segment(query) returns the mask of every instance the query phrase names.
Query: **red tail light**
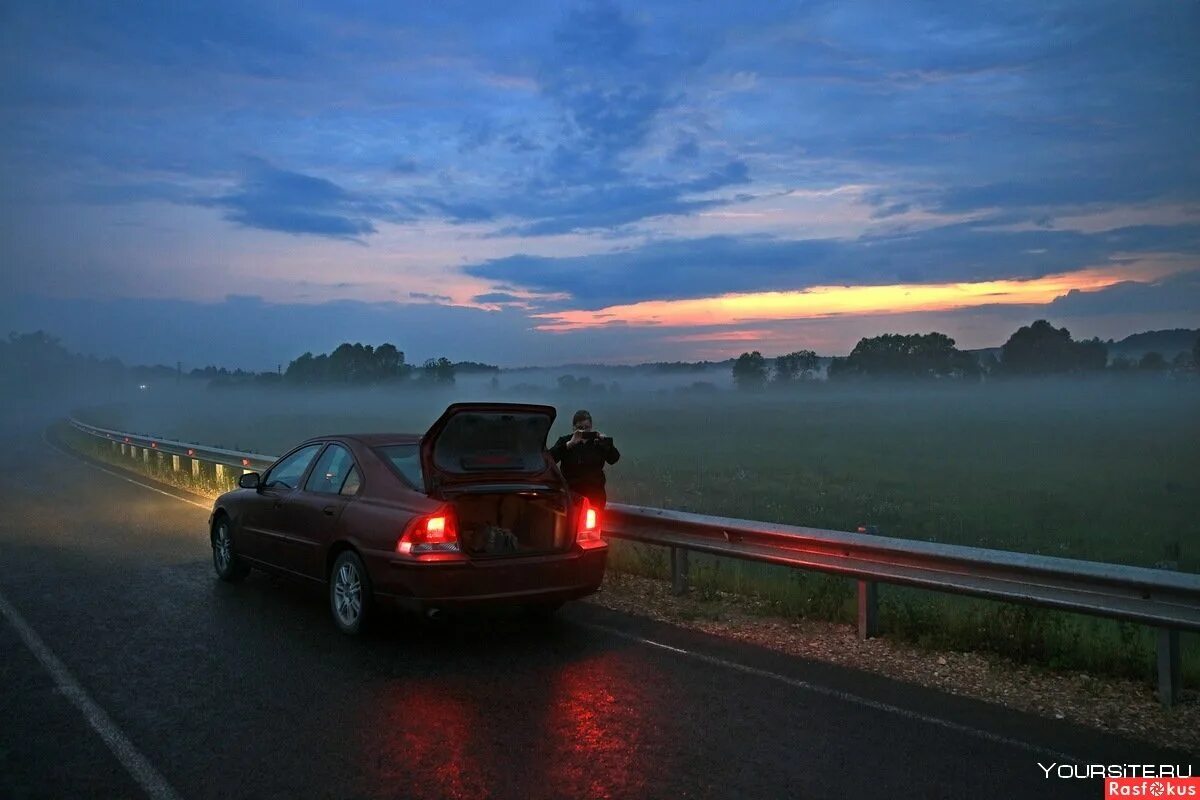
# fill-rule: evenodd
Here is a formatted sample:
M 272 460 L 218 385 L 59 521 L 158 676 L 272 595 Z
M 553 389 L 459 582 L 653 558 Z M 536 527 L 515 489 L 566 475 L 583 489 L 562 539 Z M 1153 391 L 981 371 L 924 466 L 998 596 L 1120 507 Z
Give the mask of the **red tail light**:
M 410 521 L 396 546 L 396 552 L 413 555 L 435 552 L 459 552 L 457 521 L 452 508 L 445 507 L 433 513 L 417 517 Z
M 587 499 L 583 498 L 580 509 L 577 533 L 577 542 L 584 547 L 591 547 L 602 544 L 599 509 L 593 508 Z

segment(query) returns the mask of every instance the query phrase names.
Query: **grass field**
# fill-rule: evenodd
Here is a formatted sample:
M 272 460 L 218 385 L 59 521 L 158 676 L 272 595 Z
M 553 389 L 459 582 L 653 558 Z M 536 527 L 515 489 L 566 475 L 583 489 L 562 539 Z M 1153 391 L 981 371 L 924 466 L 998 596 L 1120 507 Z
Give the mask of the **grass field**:
M 610 471 L 610 498 L 615 501 L 843 530 L 870 523 L 884 535 L 1149 566 L 1169 559 L 1185 571 L 1200 572 L 1200 385 L 1182 383 L 1051 383 L 924 387 L 873 385 L 839 388 L 817 383 L 786 394 L 689 396 L 675 392 L 582 398 L 558 395 L 512 398 L 552 403 L 560 411 L 556 431 L 564 431 L 574 407 L 589 406 L 598 428 L 614 437 L 624 456 Z M 478 391 L 465 396 L 371 391 L 258 395 L 200 390 L 90 411 L 91 422 L 232 447 L 275 453 L 312 434 L 357 430 L 423 431 L 449 400 L 486 399 Z M 1150 677 L 1153 647 L 1149 632 L 1137 626 L 885 586 L 881 593 L 884 632 L 938 647 L 988 650 L 1041 663 Z M 776 612 L 852 619 L 852 585 L 847 580 L 701 557 L 694 570 L 697 593 L 733 590 L 771 598 Z M 645 574 L 665 575 L 665 557 L 652 549 L 627 546 L 614 551 L 614 565 Z M 1185 637 L 1185 676 L 1194 686 L 1200 679 L 1200 647 L 1194 637 Z

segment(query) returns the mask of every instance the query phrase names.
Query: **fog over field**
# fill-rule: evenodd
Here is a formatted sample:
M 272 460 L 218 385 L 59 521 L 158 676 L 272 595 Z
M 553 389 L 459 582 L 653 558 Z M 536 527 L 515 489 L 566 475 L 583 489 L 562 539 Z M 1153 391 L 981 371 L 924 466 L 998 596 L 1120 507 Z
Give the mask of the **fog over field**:
M 308 436 L 340 432 L 423 432 L 450 402 L 490 400 L 548 403 L 559 411 L 551 437 L 566 432 L 574 409 L 589 408 L 599 429 L 615 438 L 624 458 L 610 470 L 610 498 L 617 501 L 844 530 L 870 523 L 888 535 L 1153 566 L 1178 549 L 1183 569 L 1200 569 L 1200 414 L 1200 382 L 1166 378 L 1132 382 L 1111 378 L 928 385 L 880 382 L 839 385 L 815 381 L 785 389 L 748 393 L 717 385 L 717 375 L 620 375 L 617 389 L 597 371 L 587 392 L 562 390 L 555 370 L 509 372 L 460 378 L 452 388 L 275 389 L 209 388 L 201 381 L 162 382 L 95 405 L 78 396 L 81 416 L 94 424 L 275 455 Z M 696 390 L 697 376 L 712 379 Z

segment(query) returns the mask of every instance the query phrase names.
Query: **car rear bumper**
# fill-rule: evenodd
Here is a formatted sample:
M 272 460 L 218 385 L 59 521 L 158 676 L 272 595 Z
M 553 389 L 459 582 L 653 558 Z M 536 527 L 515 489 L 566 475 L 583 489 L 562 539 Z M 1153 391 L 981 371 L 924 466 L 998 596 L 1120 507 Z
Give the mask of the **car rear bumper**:
M 421 562 L 391 558 L 382 573 L 374 576 L 376 597 L 402 608 L 417 610 L 434 607 L 443 608 L 530 603 L 551 603 L 581 598 L 597 591 L 603 579 L 608 547 L 600 547 L 546 556 L 465 561 Z

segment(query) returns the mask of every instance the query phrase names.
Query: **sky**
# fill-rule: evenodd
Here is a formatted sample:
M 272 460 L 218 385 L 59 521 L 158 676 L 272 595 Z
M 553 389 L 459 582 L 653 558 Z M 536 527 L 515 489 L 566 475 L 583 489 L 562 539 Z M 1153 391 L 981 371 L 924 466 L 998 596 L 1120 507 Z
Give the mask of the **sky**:
M 1015 328 L 1044 317 L 1082 337 L 1119 338 L 1139 330 L 1200 326 L 1200 3 L 1193 2 L 792 2 L 788 3 L 454 2 L 425 3 L 71 2 L 41 1 L 0 5 L 0 311 L 9 331 L 48 330 L 73 349 L 135 362 L 265 368 L 348 341 L 393 342 L 413 361 L 442 356 L 507 365 L 721 359 L 746 351 L 845 354 L 863 336 L 938 330 L 967 347 L 999 346 Z

